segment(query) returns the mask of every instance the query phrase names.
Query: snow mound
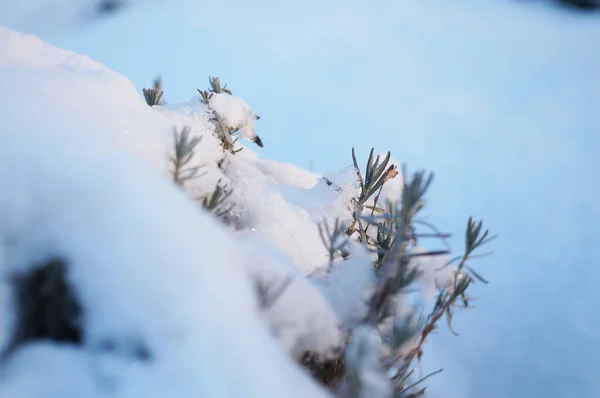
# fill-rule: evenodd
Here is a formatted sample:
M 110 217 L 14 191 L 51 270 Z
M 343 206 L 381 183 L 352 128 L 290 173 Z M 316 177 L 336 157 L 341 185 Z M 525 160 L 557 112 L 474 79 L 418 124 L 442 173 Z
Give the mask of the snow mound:
M 147 106 L 129 81 L 84 57 L 54 48 L 35 38 L 0 28 L 0 88 L 13 94 L 0 99 L 0 292 L 10 297 L 9 277 L 53 257 L 60 257 L 67 265 L 68 279 L 83 309 L 83 340 L 80 346 L 43 342 L 25 343 L 0 364 L 0 396 L 20 397 L 168 396 L 177 397 L 314 397 L 327 396 L 280 349 L 260 318 L 260 314 L 241 253 L 233 249 L 238 242 L 166 177 L 173 122 L 168 113 Z M 15 324 L 11 300 L 0 301 L 0 351 L 6 348 Z M 129 356 L 132 344 L 142 344 L 148 352 L 146 361 Z M 195 126 L 199 131 L 205 120 L 199 115 Z M 108 340 L 115 349 L 111 351 L 102 350 Z
M 319 290 L 315 288 L 291 262 L 283 253 L 267 243 L 262 235 L 256 232 L 250 232 L 241 247 L 250 259 L 247 264 L 251 277 L 266 290 L 266 310 L 264 314 L 267 321 L 271 326 L 273 333 L 287 352 L 298 358 L 306 352 L 317 353 L 324 358 L 331 357 L 340 346 L 342 341 L 342 336 L 337 319 L 336 313 L 329 303 L 328 297 L 320 294 Z
M 315 286 L 331 304 L 340 322 L 340 327 L 344 330 L 348 330 L 354 327 L 365 318 L 367 311 L 367 301 L 375 282 L 375 275 L 372 269 L 371 255 L 362 245 L 352 244 L 350 250 L 352 256 L 349 260 L 333 265 L 331 270 L 326 273 L 317 273 L 310 277 Z

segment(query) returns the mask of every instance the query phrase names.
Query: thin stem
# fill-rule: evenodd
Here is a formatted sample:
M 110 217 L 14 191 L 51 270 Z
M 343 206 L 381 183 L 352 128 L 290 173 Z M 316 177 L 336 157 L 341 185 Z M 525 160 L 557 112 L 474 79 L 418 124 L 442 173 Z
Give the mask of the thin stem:
M 420 380 L 414 383 L 403 389 L 398 393 L 401 394 L 402 394 L 415 387 L 430 377 L 440 373 L 444 370 L 443 369 L 439 369 L 439 370 L 433 372 L 420 379 Z

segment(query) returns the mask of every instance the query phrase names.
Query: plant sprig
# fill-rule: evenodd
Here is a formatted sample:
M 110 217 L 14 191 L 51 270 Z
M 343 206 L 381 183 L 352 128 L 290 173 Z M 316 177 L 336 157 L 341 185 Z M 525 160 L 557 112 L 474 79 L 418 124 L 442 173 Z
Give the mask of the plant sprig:
M 458 299 L 461 299 L 462 307 L 467 307 L 472 299 L 466 295 L 466 290 L 474 280 L 472 276 L 463 272 L 462 269 L 475 250 L 494 239 L 496 235 L 488 237 L 490 231 L 486 230 L 481 235 L 482 225 L 482 221 L 474 222 L 471 216 L 468 221 L 465 235 L 466 239 L 465 251 L 455 271 L 451 288 L 441 287 L 435 301 L 432 311 L 427 317 L 421 330 L 418 344 L 402 359 L 404 363 L 398 372 L 401 373 L 406 372 L 414 359 L 420 359 L 422 355 L 422 348 L 428 337 L 437 327 L 437 323 L 442 317 L 446 317 L 447 325 L 449 329 L 453 334 L 457 334 L 452 326 L 453 312 L 457 304 Z M 480 275 L 474 274 L 475 278 L 487 283 Z
M 213 213 L 217 218 L 221 218 L 233 210 L 234 204 L 227 207 L 222 207 L 234 191 L 230 189 L 219 180 L 214 190 L 211 195 L 206 196 L 202 198 L 202 204 L 204 208 L 208 211 Z
M 161 100 L 163 95 L 163 91 L 155 88 L 150 89 L 144 88 L 143 91 L 144 96 L 147 104 L 152 107 L 152 106 L 159 105 L 161 104 Z
M 217 136 L 222 141 L 223 149 L 230 152 L 234 152 L 234 148 L 235 142 L 231 136 L 230 129 L 223 120 L 217 111 L 210 106 L 210 101 L 215 91 L 211 91 L 196 89 L 201 95 L 202 101 L 212 113 L 215 119 L 220 127 L 217 132 Z
M 333 264 L 337 253 L 341 253 L 343 257 L 348 254 L 345 250 L 349 243 L 348 238 L 345 233 L 346 228 L 339 219 L 335 219 L 333 229 L 328 228 L 327 219 L 318 224 L 318 228 L 321 239 L 325 247 L 327 248 L 329 257 L 329 269 Z
M 354 221 L 346 230 L 347 236 L 352 236 L 355 232 L 359 232 L 359 237 L 360 241 L 366 243 L 373 242 L 375 238 L 367 236 L 368 227 L 370 226 L 370 222 L 363 226 L 361 218 L 364 207 L 371 208 L 371 216 L 374 216 L 375 209 L 382 213 L 383 209 L 376 207 L 384 184 L 391 179 L 395 178 L 398 173 L 395 165 L 388 166 L 391 154 L 389 151 L 381 162 L 379 154 L 374 160 L 374 148 L 371 149 L 363 177 L 356 156 L 354 148 L 352 148 L 352 157 L 354 167 L 360 187 L 360 192 L 357 198 L 353 199 L 353 205 L 354 209 L 353 213 Z M 366 206 L 366 203 L 377 191 L 378 193 L 372 206 Z M 358 223 L 358 228 L 355 227 Z
M 421 269 L 412 262 L 417 258 L 446 255 L 451 252 L 446 240 L 450 234 L 441 233 L 432 224 L 416 219 L 426 204 L 425 196 L 433 181 L 433 174 L 420 170 L 409 177 L 405 166 L 402 167 L 403 188 L 399 203 L 388 202 L 383 206 L 377 204 L 384 183 L 397 174 L 395 167 L 388 167 L 389 153 L 382 160 L 371 152 L 364 175 L 360 171 L 353 149 L 353 161 L 361 191 L 355 200 L 354 223 L 345 231 L 349 237 L 358 231 L 358 239 L 377 255 L 374 264 L 378 281 L 368 301 L 368 311 L 361 324 L 387 335 L 381 342 L 389 348 L 381 359 L 387 372 L 393 372 L 390 381 L 394 397 L 410 398 L 422 396 L 427 387 L 417 387 L 429 377 L 439 372 L 434 372 L 411 383 L 410 379 L 414 373 L 414 361 L 420 361 L 423 354 L 423 346 L 430 334 L 438 328 L 438 321 L 445 317 L 449 330 L 455 334 L 452 323 L 455 308 L 460 304 L 466 307 L 472 298 L 465 293 L 470 285 L 476 280 L 488 282 L 467 264 L 468 260 L 478 255 L 476 251 L 494 238 L 487 230 L 483 230 L 483 223 L 469 218 L 465 235 L 465 253 L 448 263 L 456 263 L 451 282 L 443 286 L 437 286 L 439 291 L 430 313 L 426 316 L 422 313 L 416 318 L 415 311 L 398 313 L 397 306 L 404 294 L 410 291 L 421 274 Z M 351 398 L 359 397 L 365 387 L 360 376 L 351 372 L 346 374 L 345 387 L 350 386 Z M 416 251 L 418 238 L 439 238 L 447 248 L 422 252 Z M 367 236 L 369 225 L 377 226 L 377 237 Z M 417 232 L 417 225 L 427 226 L 430 230 L 425 233 Z M 372 206 L 367 207 L 365 202 L 376 195 Z M 356 364 L 349 363 L 344 366 L 349 369 L 356 369 Z M 361 214 L 365 207 L 371 210 L 369 215 Z M 346 356 L 344 361 L 353 361 L 352 356 Z M 380 372 L 377 367 L 370 371 Z
M 180 132 L 175 127 L 173 132 L 174 144 L 174 154 L 171 158 L 171 162 L 173 167 L 172 174 L 174 182 L 180 186 L 182 186 L 187 181 L 201 176 L 198 173 L 202 166 L 197 166 L 187 167 L 194 155 L 195 149 L 201 140 L 202 137 L 191 137 L 190 134 L 191 130 L 189 126 L 185 126 Z

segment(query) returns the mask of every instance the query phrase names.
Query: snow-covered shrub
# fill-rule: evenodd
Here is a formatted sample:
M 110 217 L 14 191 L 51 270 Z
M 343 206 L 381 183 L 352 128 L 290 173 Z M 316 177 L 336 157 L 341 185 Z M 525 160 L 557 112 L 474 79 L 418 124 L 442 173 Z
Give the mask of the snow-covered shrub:
M 335 360 L 319 362 L 310 357 L 305 362 L 315 376 L 325 384 L 337 390 L 340 396 L 353 398 L 364 397 L 420 397 L 426 389 L 419 384 L 429 376 L 414 378 L 414 363 L 422 358 L 424 344 L 440 319 L 446 317 L 450 331 L 454 310 L 462 305 L 467 308 L 471 299 L 466 292 L 470 284 L 476 280 L 488 283 L 467 264 L 476 250 L 492 239 L 487 230 L 482 231 L 482 222 L 467 221 L 465 254 L 453 260 L 447 261 L 448 249 L 430 251 L 419 245 L 419 240 L 423 238 L 445 239 L 447 235 L 438 232 L 433 225 L 417 217 L 425 204 L 424 196 L 434 176 L 421 171 L 409 178 L 405 168 L 402 169 L 402 188 L 397 197 L 388 197 L 385 207 L 378 207 L 386 183 L 398 177 L 397 165 L 388 165 L 391 157 L 389 151 L 382 160 L 371 151 L 364 175 L 360 171 L 353 149 L 352 156 L 361 191 L 352 202 L 353 222 L 347 227 L 337 221 L 331 230 L 326 225 L 320 230 L 323 241 L 329 252 L 329 264 L 324 272 L 326 279 L 331 273 L 335 278 L 341 264 L 354 260 L 348 248 L 353 237 L 372 253 L 370 261 L 372 277 L 363 275 L 363 283 L 375 279 L 372 287 L 364 286 L 357 292 L 369 294 L 355 304 L 353 310 L 345 314 L 345 329 L 348 335 L 344 354 Z M 437 293 L 428 315 L 416 317 L 415 313 L 422 311 L 432 287 Z M 425 297 L 418 297 L 410 290 L 420 284 Z M 345 289 L 346 296 L 337 298 L 332 301 L 352 301 L 353 295 Z M 426 234 L 417 230 L 417 225 L 430 229 Z
M 480 223 L 468 222 L 466 253 L 457 264 L 447 260 L 448 250 L 426 250 L 419 242 L 425 236 L 444 238 L 444 234 L 418 232 L 417 226 L 429 226 L 418 218 L 430 180 L 422 171 L 411 178 L 388 153 L 381 157 L 371 153 L 363 174 L 352 150 L 353 164 L 322 176 L 293 166 L 265 160 L 237 141 L 237 135 L 262 147 L 254 122 L 259 119 L 247 103 L 211 77 L 211 88 L 189 102 L 165 105 L 160 81 L 141 95 L 128 80 L 85 57 L 59 50 L 31 37 L 0 28 L 0 88 L 14 95 L 0 98 L 0 367 L 0 396 L 36 397 L 157 396 L 182 397 L 326 397 L 329 393 L 306 373 L 345 397 L 405 397 L 421 391 L 411 387 L 414 362 L 421 357 L 424 341 L 444 315 L 450 321 L 457 302 L 469 303 L 466 288 L 479 276 L 465 264 L 474 250 L 488 239 Z M 417 303 L 434 299 L 430 315 L 420 319 L 413 314 Z M 412 286 L 421 286 L 419 294 L 406 292 Z

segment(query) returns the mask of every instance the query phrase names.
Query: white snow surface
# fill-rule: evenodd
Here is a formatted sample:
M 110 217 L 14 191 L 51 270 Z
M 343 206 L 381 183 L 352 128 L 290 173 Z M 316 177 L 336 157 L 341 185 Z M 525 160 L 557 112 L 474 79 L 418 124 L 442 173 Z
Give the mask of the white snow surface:
M 344 331 L 352 328 L 362 321 L 367 313 L 367 304 L 369 295 L 373 290 L 375 279 L 371 264 L 372 256 L 363 246 L 350 242 L 351 259 L 334 264 L 330 271 L 316 273 L 311 276 L 311 280 L 321 293 L 330 302 L 338 317 L 340 326 Z
M 342 342 L 342 335 L 339 322 L 344 320 L 343 314 L 338 311 L 335 305 L 343 300 L 333 301 L 325 294 L 321 295 L 311 282 L 292 263 L 288 257 L 268 243 L 260 233 L 249 231 L 243 243 L 250 257 L 246 264 L 252 278 L 266 289 L 268 303 L 264 315 L 273 333 L 285 350 L 295 357 L 299 357 L 307 351 L 318 354 L 323 358 L 331 357 Z M 344 301 L 348 298 L 347 294 Z
M 250 106 L 241 98 L 225 93 L 212 93 L 209 101 L 210 107 L 216 111 L 221 117 L 226 125 L 240 130 L 240 135 L 247 140 L 252 141 L 257 137 L 255 122 L 257 115 L 251 111 Z
M 69 279 L 84 310 L 84 344 L 80 347 L 41 342 L 23 345 L 0 366 L 0 397 L 88 397 L 103 396 L 128 397 L 155 396 L 184 397 L 327 397 L 284 353 L 271 336 L 261 318 L 251 286 L 244 272 L 246 260 L 242 250 L 232 250 L 236 239 L 166 178 L 167 152 L 173 121 L 163 112 L 149 108 L 128 80 L 83 56 L 54 48 L 33 37 L 0 28 L 0 89 L 13 94 L 0 99 L 0 242 L 0 291 L 5 299 L 0 302 L 0 351 L 5 348 L 14 323 L 7 279 L 12 273 L 25 270 L 51 256 L 60 256 L 68 262 Z M 147 362 L 137 361 L 127 356 L 132 341 L 147 345 L 152 358 Z M 99 353 L 98 346 L 104 340 L 112 340 L 118 348 L 114 353 Z M 200 116 L 195 127 L 203 122 Z

